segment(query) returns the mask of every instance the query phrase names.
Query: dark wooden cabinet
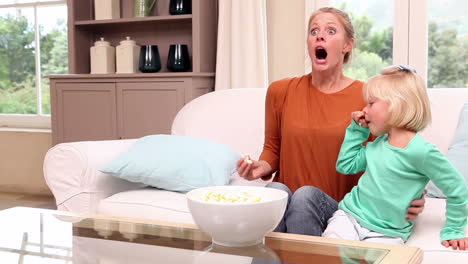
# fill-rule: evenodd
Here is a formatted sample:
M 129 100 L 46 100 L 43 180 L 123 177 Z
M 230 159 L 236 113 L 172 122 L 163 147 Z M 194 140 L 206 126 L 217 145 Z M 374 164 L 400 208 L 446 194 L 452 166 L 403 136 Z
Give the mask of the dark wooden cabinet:
M 117 110 L 119 118 L 118 122 L 119 128 L 119 133 L 122 138 L 134 138 L 142 136 L 142 134 L 150 134 L 155 132 L 170 133 L 171 123 L 180 108 L 185 104 L 184 87 L 186 84 L 180 80 L 168 81 L 137 83 L 139 82 L 117 83 Z
M 141 74 L 141 77 L 110 78 L 102 76 L 98 78 L 92 75 L 63 75 L 51 76 L 52 138 L 53 144 L 76 141 L 137 138 L 152 134 L 169 134 L 173 120 L 178 111 L 187 103 L 195 98 L 212 90 L 214 85 L 213 77 L 209 74 L 201 74 L 195 76 L 186 72 L 186 76 L 179 76 L 175 77 L 160 75 L 153 77 Z
M 58 137 L 53 141 L 62 142 L 87 140 L 94 139 L 98 140 L 103 139 L 114 139 L 118 138 L 117 128 L 116 101 L 116 92 L 114 83 L 57 83 L 54 88 L 56 104 L 53 111 L 60 114 L 55 117 L 57 126 L 53 128 L 53 131 L 59 131 L 62 133 L 55 135 Z
M 203 94 L 214 90 L 217 22 L 217 0 L 192 0 L 192 14 L 182 15 L 169 15 L 169 0 L 158 0 L 153 16 L 140 18 L 133 17 L 133 0 L 120 0 L 121 19 L 94 20 L 93 0 L 68 0 L 69 75 L 50 75 L 52 128 L 53 144 L 75 141 L 135 138 L 151 134 L 169 133 L 173 119 L 178 111 L 191 100 Z M 156 73 L 112 74 L 90 74 L 90 46 L 102 37 L 115 47 L 128 36 L 135 40 L 138 45 L 158 45 L 162 67 L 161 71 Z M 187 44 L 192 64 L 191 72 L 169 72 L 166 65 L 170 44 Z

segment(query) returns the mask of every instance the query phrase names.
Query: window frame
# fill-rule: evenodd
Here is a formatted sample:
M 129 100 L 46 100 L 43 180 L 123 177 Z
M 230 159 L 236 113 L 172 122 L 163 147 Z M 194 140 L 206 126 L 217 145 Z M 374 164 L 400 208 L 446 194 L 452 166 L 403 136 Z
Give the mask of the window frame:
M 411 65 L 417 71 L 427 84 L 428 46 L 427 0 L 410 1 L 408 0 L 394 0 L 394 6 L 393 49 L 393 64 L 402 64 Z M 324 7 L 329 6 L 330 0 L 314 0 L 312 1 L 305 1 L 305 24 L 306 30 L 309 17 L 314 10 Z M 305 65 L 305 73 L 310 72 L 310 65 Z M 307 42 L 305 45 L 307 51 Z
M 0 128 L 17 128 L 40 129 L 51 129 L 51 114 L 42 114 L 42 87 L 40 53 L 40 34 L 37 13 L 38 7 L 45 6 L 52 6 L 63 5 L 67 6 L 67 0 L 44 0 L 41 2 L 32 2 L 35 0 L 31 0 L 31 3 L 1 4 L 0 3 L 0 8 L 33 8 L 34 12 L 34 22 L 35 36 L 34 40 L 35 46 L 35 73 L 36 79 L 35 86 L 37 96 L 36 99 L 37 114 L 14 114 L 0 113 Z

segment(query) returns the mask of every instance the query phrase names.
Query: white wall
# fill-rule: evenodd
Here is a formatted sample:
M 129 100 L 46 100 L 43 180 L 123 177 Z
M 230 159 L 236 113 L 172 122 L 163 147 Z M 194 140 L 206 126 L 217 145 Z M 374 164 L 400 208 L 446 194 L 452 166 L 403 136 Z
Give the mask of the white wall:
M 42 171 L 43 160 L 46 152 L 51 146 L 51 133 L 48 131 L 10 131 L 0 130 L 0 192 L 17 192 L 35 194 L 52 195 L 45 183 Z
M 306 6 L 304 0 L 295 0 L 291 1 L 279 0 L 267 0 L 267 22 L 268 46 L 269 82 L 288 77 L 300 76 L 304 74 L 304 66 L 308 58 L 305 51 L 306 36 L 305 19 L 305 10 Z

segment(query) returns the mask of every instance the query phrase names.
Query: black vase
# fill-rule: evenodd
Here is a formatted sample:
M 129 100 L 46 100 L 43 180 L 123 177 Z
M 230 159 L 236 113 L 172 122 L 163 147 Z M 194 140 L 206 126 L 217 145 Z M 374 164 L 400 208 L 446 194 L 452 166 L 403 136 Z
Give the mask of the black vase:
M 188 46 L 184 44 L 172 44 L 174 45 L 170 45 L 168 56 L 167 64 L 167 68 L 169 71 L 176 72 L 185 72 L 190 70 L 191 68 L 191 64 L 188 50 Z
M 170 0 L 169 11 L 170 14 L 173 15 L 192 14 L 191 5 L 192 0 Z
M 161 70 L 161 64 L 159 51 L 157 45 L 145 45 L 141 47 L 139 61 L 139 69 L 141 72 L 146 73 L 157 72 Z

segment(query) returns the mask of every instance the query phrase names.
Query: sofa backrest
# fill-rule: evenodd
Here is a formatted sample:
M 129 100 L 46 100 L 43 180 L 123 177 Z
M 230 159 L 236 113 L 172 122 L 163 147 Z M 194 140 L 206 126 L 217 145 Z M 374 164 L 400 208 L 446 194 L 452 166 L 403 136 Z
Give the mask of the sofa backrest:
M 264 121 L 266 88 L 241 88 L 217 91 L 206 94 L 191 101 L 180 110 L 173 121 L 172 130 L 172 134 L 192 136 L 207 139 L 230 146 L 242 155 L 249 154 L 252 158 L 257 159 L 262 151 L 264 136 Z
M 468 102 L 468 88 L 433 88 L 428 90 L 431 103 L 432 122 L 421 134 L 425 139 L 438 147 L 441 152 L 447 153 L 449 147 L 454 136 L 461 110 L 465 102 Z
M 199 137 L 225 144 L 232 147 L 241 154 L 249 154 L 252 158 L 257 159 L 262 151 L 264 136 L 264 117 L 266 88 L 241 88 L 217 91 L 209 93 L 195 99 L 183 107 L 175 117 L 172 128 L 172 134 Z M 464 103 L 468 101 L 468 88 L 428 89 L 432 107 L 432 124 L 421 133 L 424 138 L 438 147 L 442 152 L 446 153 L 454 134 L 460 111 Z

